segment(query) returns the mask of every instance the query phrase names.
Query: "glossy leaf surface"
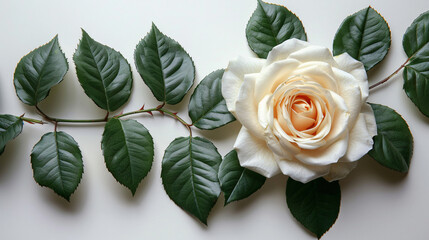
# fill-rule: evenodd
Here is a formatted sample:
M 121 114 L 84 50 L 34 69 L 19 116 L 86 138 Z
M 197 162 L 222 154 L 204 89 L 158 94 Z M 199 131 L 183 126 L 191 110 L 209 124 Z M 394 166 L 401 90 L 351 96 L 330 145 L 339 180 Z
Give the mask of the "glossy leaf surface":
M 189 90 L 193 84 L 195 76 L 195 71 L 193 62 L 188 54 L 178 42 L 163 34 L 153 23 L 151 30 L 138 44 L 134 53 L 135 62 L 137 70 L 145 83 L 152 92 L 158 101 L 165 102 L 169 104 L 176 104 L 180 102 Z
M 221 81 L 224 71 L 223 69 L 212 72 L 208 75 L 199 83 L 191 97 L 188 108 L 189 110 L 189 115 L 192 121 L 193 125 L 201 129 L 215 129 L 235 120 L 234 116 L 227 109 L 225 100 L 223 97 L 221 90 Z
M 162 163 L 162 170 L 161 175 L 165 191 L 174 202 L 183 209 L 198 218 L 202 223 L 207 224 L 207 219 L 210 211 L 216 202 L 220 193 L 220 188 L 218 178 L 218 169 L 222 159 L 215 146 L 209 141 L 203 138 L 197 137 L 181 137 L 176 139 L 166 148 Z
M 234 201 L 237 201 L 248 197 L 262 187 L 265 182 L 266 178 L 265 177 L 246 168 L 240 166 L 237 154 L 235 150 L 231 150 L 224 158 L 219 168 L 219 177 L 220 185 L 225 197 L 225 205 Z
M 374 143 L 373 148 L 369 153 L 369 155 L 382 165 L 391 169 L 401 172 L 406 172 L 408 171 L 413 150 L 413 138 L 407 124 L 403 118 L 397 113 L 394 110 L 382 105 L 376 104 L 371 104 L 376 119 L 377 127 L 377 135 L 373 137 Z
M 76 70 L 79 81 L 87 96 L 91 98 L 97 106 L 110 112 L 114 111 L 118 109 L 127 102 L 130 96 L 132 87 L 132 75 L 130 66 L 126 59 L 118 52 L 113 49 L 94 40 L 82 29 L 82 38 L 78 46 L 73 58 L 76 66 Z
M 142 179 L 147 175 L 151 168 L 154 155 L 154 146 L 152 137 L 144 126 L 138 122 L 132 119 L 124 120 L 113 118 L 106 124 L 102 139 L 102 148 L 106 166 L 118 182 L 130 189 L 133 195 Z
M 2 153 L 7 143 L 16 137 L 22 132 L 23 126 L 23 121 L 18 117 L 11 115 L 6 114 L 2 114 L 0 117 L 0 152 Z
M 333 46 L 333 55 L 339 55 L 345 52 L 357 60 L 361 61 L 367 71 L 383 60 L 386 55 L 387 54 L 391 44 L 391 36 L 389 26 L 383 17 L 375 10 L 371 7 L 369 7 L 359 11 L 345 19 L 339 28 L 335 36 Z
M 338 181 L 330 182 L 327 181 L 323 178 L 319 178 L 305 184 L 302 183 L 289 178 L 287 182 L 286 197 L 288 206 L 293 216 L 305 227 L 316 235 L 320 239 L 323 234 L 334 224 L 338 216 L 340 208 L 341 193 Z
M 429 11 L 427 11 L 414 20 L 414 21 L 408 28 L 403 38 L 403 47 L 409 59 L 409 61 L 403 72 L 404 84 L 404 90 L 408 96 L 424 115 L 429 116 Z
M 68 69 L 68 64 L 64 54 L 61 49 L 56 35 L 50 42 L 32 51 L 21 59 L 15 70 L 14 77 L 14 84 L 17 96 L 24 103 L 33 106 L 37 104 L 48 96 L 51 88 L 62 81 Z
M 246 35 L 249 46 L 260 58 L 266 58 L 269 52 L 275 46 L 289 39 L 294 38 L 302 40 L 307 40 L 306 34 L 303 25 L 298 17 L 283 6 L 266 3 L 260 0 L 258 0 L 258 4 L 246 27 Z
M 81 152 L 77 143 L 71 136 L 64 132 L 51 132 L 42 136 L 41 140 L 33 148 L 31 155 L 31 162 L 35 181 L 42 186 L 50 188 L 59 195 L 69 201 L 71 195 L 76 189 L 82 177 L 83 171 L 83 165 Z

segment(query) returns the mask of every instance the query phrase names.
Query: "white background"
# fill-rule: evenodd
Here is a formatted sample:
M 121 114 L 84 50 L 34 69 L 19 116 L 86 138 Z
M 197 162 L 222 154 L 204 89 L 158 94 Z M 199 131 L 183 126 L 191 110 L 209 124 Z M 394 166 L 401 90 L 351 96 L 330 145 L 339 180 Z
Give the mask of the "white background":
M 222 194 L 209 217 L 207 228 L 173 203 L 164 192 L 160 177 L 160 168 L 163 151 L 174 138 L 187 135 L 185 128 L 168 117 L 141 115 L 135 117 L 150 130 L 155 142 L 155 160 L 150 173 L 140 185 L 135 196 L 117 182 L 106 169 L 100 147 L 103 125 L 60 126 L 59 130 L 69 132 L 80 145 L 85 168 L 82 180 L 70 203 L 55 195 L 50 189 L 42 188 L 34 181 L 29 156 L 33 146 L 43 134 L 54 129 L 50 124 L 42 126 L 25 124 L 23 133 L 8 145 L 0 160 L 0 239 L 275 239 L 315 239 L 290 214 L 285 201 L 286 176 L 278 176 L 268 180 L 261 190 L 247 199 L 224 207 Z M 0 2 L 0 113 L 38 117 L 34 109 L 21 103 L 15 95 L 13 84 L 13 72 L 20 58 L 35 48 L 47 42 L 58 33 L 60 44 L 69 62 L 70 68 L 63 82 L 52 89 L 50 96 L 40 106 L 51 116 L 74 118 L 104 118 L 104 113 L 84 94 L 77 80 L 72 57 L 81 35 L 81 28 L 85 29 L 94 39 L 121 52 L 132 66 L 134 78 L 133 94 L 124 111 L 138 110 L 144 103 L 149 107 L 159 105 L 134 69 L 133 52 L 136 45 L 147 33 L 153 21 L 162 32 L 176 40 L 186 49 L 195 62 L 197 82 L 213 70 L 226 67 L 229 60 L 241 55 L 252 56 L 245 38 L 245 27 L 256 6 L 256 0 L 167 0 L 147 1 L 143 0 L 63 1 L 52 0 L 28 1 L 4 1 Z M 390 106 L 403 116 L 410 126 L 415 141 L 414 152 L 409 173 L 405 175 L 388 170 L 369 158 L 362 159 L 358 167 L 345 179 L 340 182 L 342 191 L 341 208 L 338 220 L 323 239 L 427 239 L 429 232 L 428 224 L 429 208 L 429 164 L 427 142 L 429 119 L 423 116 L 402 91 L 402 75 L 397 75 L 385 86 L 371 91 L 370 101 Z M 346 16 L 371 5 L 385 17 L 392 31 L 392 46 L 386 59 L 369 73 L 370 83 L 382 80 L 407 60 L 402 48 L 402 35 L 414 19 L 429 8 L 428 0 L 404 1 L 345 1 L 341 0 L 313 1 L 287 1 L 275 0 L 297 14 L 305 26 L 309 42 L 331 48 L 337 28 Z M 213 141 L 222 155 L 230 151 L 240 127 L 236 122 L 214 131 L 194 131 L 195 135 L 203 136 Z M 183 103 L 171 108 L 187 119 L 188 94 Z

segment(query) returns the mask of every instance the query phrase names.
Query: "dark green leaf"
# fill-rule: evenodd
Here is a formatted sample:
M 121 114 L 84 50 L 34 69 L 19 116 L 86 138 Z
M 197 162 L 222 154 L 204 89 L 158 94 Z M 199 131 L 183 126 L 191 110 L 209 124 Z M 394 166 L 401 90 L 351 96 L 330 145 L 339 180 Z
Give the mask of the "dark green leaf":
M 418 56 L 422 57 L 426 56 L 427 58 L 429 55 L 429 11 L 422 14 L 414 20 L 412 24 L 408 27 L 403 37 L 403 47 L 406 53 L 409 58 Z
M 208 75 L 199 83 L 191 97 L 188 108 L 189 110 L 189 115 L 192 121 L 193 125 L 201 129 L 215 129 L 235 120 L 234 116 L 227 110 L 226 104 L 221 91 L 221 81 L 224 71 L 223 69 L 212 72 Z
M 153 24 L 150 32 L 137 44 L 134 54 L 135 62 L 137 70 L 145 83 L 150 89 L 158 101 L 165 102 L 169 104 L 176 104 L 180 102 L 193 84 L 195 76 L 195 71 L 193 61 L 179 43 L 160 32 L 157 27 Z
M 298 17 L 283 6 L 273 4 L 269 4 L 262 1 L 258 0 L 258 6 L 248 22 L 246 29 L 246 35 L 249 46 L 260 58 L 266 58 L 273 47 L 289 39 L 294 38 L 302 40 L 308 40 L 302 23 Z
M 76 70 L 79 81 L 85 92 L 99 107 L 110 112 L 115 111 L 128 101 L 131 93 L 132 83 L 132 75 L 130 66 L 126 59 L 118 52 L 113 49 L 94 40 L 82 29 L 82 38 L 78 46 L 73 58 L 76 66 Z
M 327 181 L 323 178 L 319 178 L 305 184 L 302 183 L 289 178 L 287 182 L 286 197 L 288 206 L 293 216 L 305 227 L 312 232 L 319 238 L 334 224 L 338 216 L 340 208 L 341 193 L 338 181 L 330 182 Z
M 403 118 L 397 113 L 394 110 L 382 105 L 376 104 L 370 104 L 374 112 L 377 126 L 377 135 L 373 137 L 374 143 L 373 148 L 369 153 L 370 156 L 384 166 L 400 172 L 406 172 L 408 171 L 413 150 L 413 138 L 407 124 Z
M 32 106 L 36 105 L 41 101 L 47 97 L 51 88 L 62 81 L 68 69 L 68 64 L 64 54 L 61 49 L 56 35 L 50 42 L 32 51 L 21 59 L 15 70 L 14 77 L 14 82 L 16 93 L 19 99 L 24 103 Z
M 248 197 L 259 189 L 264 184 L 266 179 L 265 177 L 246 168 L 241 167 L 238 158 L 236 151 L 233 150 L 227 154 L 220 165 L 218 174 L 221 188 L 224 193 L 225 197 L 225 205 L 231 202 L 240 200 Z
M 403 38 L 403 47 L 409 59 L 409 63 L 405 67 L 403 72 L 404 84 L 404 90 L 408 96 L 424 115 L 429 116 L 429 11 L 427 11 L 414 20 L 414 21 L 407 30 Z
M 208 140 L 198 137 L 182 137 L 175 140 L 166 148 L 162 163 L 162 170 L 161 175 L 164 187 L 168 195 L 175 203 L 186 211 L 198 218 L 202 223 L 207 224 L 207 219 L 210 211 L 216 202 L 220 193 L 220 188 L 217 173 L 222 159 L 215 146 Z
M 7 143 L 8 142 L 18 136 L 22 131 L 23 125 L 23 121 L 18 117 L 6 114 L 2 115 L 0 115 L 0 145 L 1 153 L 3 152 L 5 147 Z
M 44 135 L 38 143 L 34 147 L 31 154 L 31 162 L 33 170 L 34 178 L 38 184 L 51 188 L 56 193 L 69 201 L 71 195 L 75 190 L 80 182 L 83 172 L 83 165 L 81 152 L 77 143 L 71 136 L 64 132 L 51 132 Z
M 130 189 L 133 195 L 142 179 L 147 175 L 152 165 L 154 154 L 154 149 L 152 137 L 146 128 L 138 122 L 134 120 L 122 120 L 113 118 L 106 124 L 102 139 L 102 148 L 107 168 L 112 174 L 118 182 Z
M 4 147 L 0 149 L 0 155 L 4 152 L 5 148 L 5 145 Z
M 349 55 L 363 63 L 367 71 L 384 59 L 391 45 L 391 36 L 389 26 L 381 15 L 371 7 L 369 7 L 359 11 L 345 19 L 339 28 L 335 36 L 333 46 L 333 55 L 339 55 L 347 51 Z

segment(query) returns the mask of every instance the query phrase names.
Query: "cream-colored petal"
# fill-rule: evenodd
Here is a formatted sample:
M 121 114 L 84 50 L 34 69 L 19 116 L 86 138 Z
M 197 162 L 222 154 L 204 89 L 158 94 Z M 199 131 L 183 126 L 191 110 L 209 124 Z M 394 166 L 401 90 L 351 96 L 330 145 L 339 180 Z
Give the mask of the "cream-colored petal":
M 263 140 L 264 136 L 264 130 L 259 122 L 258 115 L 258 109 L 259 101 L 256 101 L 255 96 L 254 98 L 255 92 L 255 83 L 257 79 L 258 75 L 256 74 L 249 74 L 245 76 L 245 80 L 242 85 L 236 103 L 236 117 L 245 128 L 254 136 Z
M 362 83 L 359 83 L 357 79 L 352 75 L 340 69 L 334 68 L 333 70 L 336 76 L 338 83 L 338 94 L 343 98 L 350 113 L 350 123 L 352 124 L 355 120 L 360 111 L 361 105 L 366 101 L 362 96 Z
M 306 164 L 321 166 L 325 166 L 334 163 L 338 162 L 340 158 L 341 158 L 346 154 L 348 146 L 348 138 L 349 140 L 348 132 L 345 132 L 338 140 L 325 147 L 316 149 L 308 150 L 304 150 L 299 153 L 295 155 L 296 159 Z
M 332 122 L 330 132 L 324 139 L 326 140 L 328 145 L 329 144 L 335 141 L 342 136 L 343 136 L 344 132 L 348 132 L 349 130 L 348 125 L 349 127 L 349 122 L 350 114 L 343 98 L 337 94 L 331 91 L 331 95 L 334 102 L 335 102 L 333 106 L 330 106 L 335 108 L 334 116 L 330 116 L 332 117 Z
M 329 165 L 325 166 L 314 166 L 303 164 L 302 162 L 285 160 L 286 159 L 277 159 L 278 166 L 279 166 L 282 173 L 289 176 L 295 180 L 304 183 L 306 183 L 310 181 L 325 175 L 329 173 L 330 166 Z
M 258 102 L 265 96 L 270 93 L 272 93 L 276 90 L 279 85 L 287 81 L 292 75 L 294 71 L 301 63 L 293 59 L 289 59 L 285 60 L 279 61 L 263 68 L 256 83 L 256 92 L 255 97 Z
M 334 57 L 334 58 L 338 65 L 338 68 L 346 72 L 351 74 L 358 82 L 361 89 L 361 90 L 363 101 L 366 101 L 367 98 L 369 93 L 367 77 L 366 71 L 363 64 L 360 62 L 351 57 L 348 53 L 344 53 L 342 54 Z
M 377 133 L 376 123 L 374 115 L 372 109 L 367 103 L 362 106 L 362 111 L 350 133 L 348 150 L 346 154 L 343 159 L 343 161 L 351 162 L 359 160 L 362 157 L 369 151 L 373 148 L 373 138 Z
M 267 57 L 267 61 L 266 64 L 269 65 L 275 62 L 288 58 L 290 54 L 299 50 L 307 47 L 311 45 L 308 42 L 300 40 L 294 38 L 286 41 L 274 47 L 269 53 Z
M 339 180 L 345 177 L 357 166 L 357 162 L 339 162 L 331 165 L 331 168 L 329 174 L 325 175 L 324 177 L 327 181 L 331 182 L 337 180 Z
M 292 58 L 304 63 L 305 62 L 324 62 L 329 64 L 334 67 L 338 66 L 337 62 L 335 61 L 331 52 L 328 48 L 319 46 L 318 46 L 311 45 L 307 47 L 294 52 L 289 55 L 289 58 Z
M 243 126 L 240 131 L 236 141 L 234 147 L 237 152 L 240 163 L 240 165 L 258 173 L 268 178 L 274 176 L 280 172 L 279 168 L 272 152 L 267 146 L 265 141 L 259 139 L 251 135 L 251 133 Z
M 229 111 L 235 114 L 235 103 L 239 93 L 239 90 L 244 80 L 244 76 L 247 74 L 260 72 L 266 60 L 264 59 L 252 58 L 240 57 L 235 60 L 231 61 L 226 69 L 222 78 L 222 94 L 226 102 L 227 107 Z
M 294 71 L 294 75 L 301 75 L 305 77 L 304 79 L 308 79 L 321 85 L 323 88 L 337 92 L 337 81 L 331 65 L 327 63 L 321 62 L 304 62 Z

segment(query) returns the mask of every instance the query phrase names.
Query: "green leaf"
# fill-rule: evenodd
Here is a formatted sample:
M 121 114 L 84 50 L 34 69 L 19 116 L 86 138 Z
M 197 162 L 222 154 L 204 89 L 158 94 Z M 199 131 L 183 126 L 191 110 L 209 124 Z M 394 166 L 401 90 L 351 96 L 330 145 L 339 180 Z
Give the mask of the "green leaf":
M 64 132 L 51 132 L 44 135 L 38 143 L 34 147 L 31 154 L 31 162 L 35 181 L 42 186 L 45 186 L 50 188 L 59 195 L 69 201 L 71 195 L 76 189 L 82 177 L 83 171 L 83 165 L 81 152 L 77 143 L 71 136 Z
M 408 57 L 410 58 L 418 56 L 422 57 L 426 56 L 427 58 L 429 55 L 429 11 L 426 11 L 414 20 L 412 24 L 408 27 L 403 37 L 403 47 Z
M 68 64 L 64 54 L 61 49 L 56 35 L 50 42 L 32 51 L 21 59 L 15 70 L 14 77 L 14 83 L 17 96 L 24 103 L 33 106 L 37 104 L 48 96 L 51 88 L 62 81 L 68 69 Z
M 227 154 L 220 165 L 218 175 L 220 183 L 221 188 L 224 193 L 225 197 L 225 205 L 234 201 L 237 201 L 248 197 L 262 187 L 265 182 L 266 178 L 265 177 L 246 168 L 241 167 L 238 159 L 237 152 L 233 150 Z
M 137 70 L 145 83 L 153 93 L 157 100 L 171 104 L 176 104 L 180 102 L 189 90 L 193 84 L 195 76 L 195 69 L 192 59 L 179 43 L 160 32 L 153 23 L 151 30 L 137 45 L 134 54 L 135 62 Z
M 6 114 L 2 114 L 4 115 L 0 115 L 0 147 L 1 151 L 0 151 L 2 154 L 7 143 L 19 135 L 22 131 L 23 125 L 23 121 L 18 117 Z
M 221 81 L 224 71 L 222 68 L 209 74 L 199 83 L 191 97 L 188 108 L 190 117 L 194 126 L 201 129 L 215 129 L 235 120 L 234 116 L 227 110 L 226 104 L 221 91 Z
M 246 30 L 246 37 L 250 48 L 261 58 L 266 58 L 273 47 L 289 39 L 294 38 L 306 41 L 307 37 L 302 23 L 298 17 L 283 6 L 273 4 L 269 4 L 262 1 L 258 0 L 258 5 L 247 25 Z
M 0 149 L 0 155 L 3 154 L 3 153 L 5 149 L 5 145 L 4 147 Z
M 288 206 L 293 216 L 305 227 L 319 238 L 334 224 L 338 216 L 340 208 L 341 193 L 338 181 L 330 182 L 327 181 L 323 178 L 319 178 L 305 184 L 302 183 L 289 178 L 287 182 L 286 197 Z
M 374 143 L 373 148 L 369 153 L 369 155 L 382 165 L 391 169 L 401 172 L 406 172 L 408 171 L 413 150 L 413 138 L 407 124 L 403 118 L 397 113 L 394 110 L 382 105 L 376 104 L 370 104 L 374 112 L 377 126 L 377 135 L 373 137 Z
M 77 75 L 80 83 L 88 97 L 94 101 L 97 106 L 110 112 L 115 111 L 128 101 L 131 93 L 132 85 L 132 75 L 130 66 L 126 59 L 118 52 L 113 49 L 94 40 L 82 29 L 82 38 L 73 57 L 76 67 Z
M 154 147 L 152 137 L 144 126 L 135 120 L 123 120 L 112 118 L 105 126 L 105 128 L 102 139 L 102 148 L 107 168 L 112 174 L 118 182 L 130 189 L 133 195 L 134 195 L 139 184 L 151 169 L 154 155 Z
M 217 173 L 222 159 L 215 146 L 209 141 L 203 138 L 197 137 L 181 137 L 176 139 L 166 148 L 162 163 L 162 169 L 161 176 L 165 190 L 169 196 L 175 203 L 186 211 L 198 218 L 201 222 L 207 225 L 207 219 L 210 211 L 216 202 L 220 193 L 220 188 Z
M 403 72 L 404 84 L 403 88 L 408 96 L 424 115 L 429 116 L 429 11 L 427 11 L 414 20 L 414 21 L 408 28 L 403 38 L 403 47 L 409 59 L 409 63 L 405 67 Z
M 371 7 L 369 7 L 359 11 L 348 17 L 343 21 L 335 36 L 333 46 L 333 55 L 339 55 L 346 52 L 352 57 L 362 62 L 367 71 L 374 67 L 377 64 L 384 59 L 391 45 L 391 36 L 389 27 L 384 18 L 375 10 Z

